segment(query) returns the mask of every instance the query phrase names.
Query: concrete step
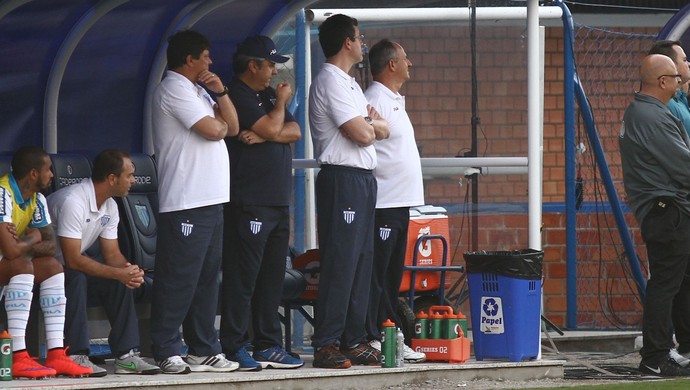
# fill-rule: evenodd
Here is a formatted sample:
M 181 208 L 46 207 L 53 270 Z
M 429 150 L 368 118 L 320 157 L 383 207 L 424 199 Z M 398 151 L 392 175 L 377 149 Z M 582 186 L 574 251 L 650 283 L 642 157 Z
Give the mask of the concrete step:
M 342 370 L 317 369 L 312 367 L 312 354 L 302 354 L 306 366 L 293 370 L 264 370 L 260 372 L 208 373 L 194 373 L 187 375 L 158 375 L 152 376 L 130 375 L 114 375 L 112 360 L 107 360 L 105 366 L 110 373 L 104 378 L 59 378 L 36 381 L 18 380 L 3 383 L 2 389 L 55 390 L 56 386 L 62 389 L 137 389 L 164 386 L 168 389 L 186 389 L 192 387 L 207 389 L 263 389 L 270 388 L 293 389 L 379 389 L 387 387 L 419 384 L 439 379 L 451 379 L 455 381 L 469 381 L 481 379 L 494 380 L 499 383 L 509 377 L 513 381 L 528 381 L 538 379 L 563 379 L 566 363 L 562 356 L 546 353 L 541 360 L 513 362 L 487 360 L 479 362 L 472 358 L 461 364 L 433 363 L 408 364 L 400 368 L 358 367 Z M 542 344 L 551 347 L 549 336 L 559 351 L 582 360 L 603 354 L 623 354 L 632 352 L 635 347 L 634 340 L 641 332 L 609 331 L 566 331 L 563 337 L 551 331 L 547 336 L 542 332 Z
M 306 362 L 304 367 L 292 370 L 279 370 L 269 369 L 258 372 L 207 373 L 193 373 L 185 375 L 169 375 L 161 374 L 152 376 L 134 375 L 114 375 L 112 361 L 107 362 L 108 375 L 101 378 L 59 378 L 36 381 L 26 380 L 16 380 L 3 383 L 2 389 L 54 390 L 58 387 L 62 389 L 138 389 L 163 386 L 167 389 L 186 389 L 197 386 L 201 389 L 224 389 L 261 390 L 269 388 L 314 390 L 321 389 L 378 389 L 391 386 L 401 386 L 438 379 L 449 378 L 458 381 L 469 381 L 477 379 L 500 380 L 507 378 L 516 381 L 525 381 L 535 379 L 556 379 L 563 378 L 563 360 L 548 360 L 517 362 L 488 361 L 478 362 L 471 359 L 461 364 L 431 363 L 408 364 L 400 368 L 363 367 L 359 366 L 341 370 L 312 368 L 312 357 L 302 356 Z
M 552 339 L 559 352 L 598 352 L 622 354 L 633 352 L 636 350 L 635 339 L 641 335 L 641 331 L 564 331 L 564 335 L 562 336 L 555 332 L 549 332 L 547 336 L 543 331 L 541 338 L 543 345 L 551 347 L 548 337 Z

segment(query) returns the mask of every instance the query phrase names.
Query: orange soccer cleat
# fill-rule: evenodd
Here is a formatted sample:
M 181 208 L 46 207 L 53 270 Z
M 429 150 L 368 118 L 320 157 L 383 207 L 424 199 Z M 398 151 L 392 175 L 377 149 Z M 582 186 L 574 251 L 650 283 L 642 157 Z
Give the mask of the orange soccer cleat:
M 64 348 L 56 348 L 48 351 L 48 355 L 45 361 L 45 366 L 52 368 L 56 371 L 57 375 L 62 375 L 72 377 L 87 377 L 94 372 L 90 367 L 84 367 L 76 363 L 66 355 Z
M 13 353 L 12 368 L 12 374 L 14 378 L 18 378 L 41 379 L 56 376 L 56 372 L 54 369 L 40 365 L 35 359 L 30 356 L 26 350 L 23 350 Z

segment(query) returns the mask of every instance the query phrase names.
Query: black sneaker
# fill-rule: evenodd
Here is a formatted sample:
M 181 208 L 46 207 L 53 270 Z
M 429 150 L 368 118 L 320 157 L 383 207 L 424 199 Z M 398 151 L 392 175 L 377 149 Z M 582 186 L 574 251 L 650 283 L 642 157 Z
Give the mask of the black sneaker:
M 364 365 L 371 366 L 380 365 L 381 361 L 380 352 L 371 346 L 367 343 L 361 343 L 353 348 L 341 348 L 340 350 L 344 356 L 348 358 L 353 364 L 358 365 Z
M 350 368 L 352 365 L 351 361 L 340 352 L 337 345 L 331 344 L 317 349 L 314 354 L 313 367 L 320 368 L 328 368 L 339 369 Z
M 650 364 L 642 361 L 639 366 L 639 370 L 644 374 L 665 377 L 685 377 L 690 376 L 690 369 L 681 366 L 670 356 L 654 364 Z

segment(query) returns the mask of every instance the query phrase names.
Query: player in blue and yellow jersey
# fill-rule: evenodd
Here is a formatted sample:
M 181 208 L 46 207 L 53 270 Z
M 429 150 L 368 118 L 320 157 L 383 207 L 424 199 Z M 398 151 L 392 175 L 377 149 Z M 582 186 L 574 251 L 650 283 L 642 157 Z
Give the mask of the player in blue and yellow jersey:
M 31 145 L 20 149 L 12 156 L 12 172 L 0 178 L 0 285 L 5 286 L 5 307 L 7 314 L 9 331 L 12 335 L 14 350 L 12 367 L 13 377 L 40 378 L 59 375 L 74 376 L 88 376 L 93 370 L 78 365 L 66 356 L 63 341 L 65 310 L 64 276 L 62 267 L 55 258 L 55 239 L 45 199 L 40 192 L 48 187 L 53 177 L 49 155 L 42 149 Z M 26 351 L 25 335 L 33 294 L 34 281 L 40 285 L 40 305 L 45 318 L 47 357 L 44 367 L 37 363 Z

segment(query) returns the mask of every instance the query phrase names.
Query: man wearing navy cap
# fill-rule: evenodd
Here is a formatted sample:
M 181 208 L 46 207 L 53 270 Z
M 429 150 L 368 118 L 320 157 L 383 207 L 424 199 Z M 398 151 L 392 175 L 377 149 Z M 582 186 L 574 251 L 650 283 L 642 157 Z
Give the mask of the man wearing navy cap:
M 273 41 L 268 37 L 257 35 L 248 38 L 239 45 L 233 59 L 234 77 L 229 87 L 229 94 L 237 109 L 240 127 L 240 135 L 226 138 L 230 159 L 231 170 L 230 203 L 225 205 L 224 225 L 223 277 L 220 340 L 225 355 L 240 364 L 240 371 L 258 371 L 264 368 L 297 368 L 303 365 L 303 361 L 288 354 L 282 347 L 282 332 L 278 311 L 285 272 L 290 230 L 289 223 L 289 208 L 292 175 L 291 171 L 292 153 L 290 144 L 301 138 L 300 128 L 285 106 L 293 95 L 289 84 L 279 83 L 274 90 L 269 84 L 276 73 L 276 63 L 284 63 L 290 59 L 278 54 Z M 253 333 L 253 357 L 247 352 L 249 321 L 251 316 Z

